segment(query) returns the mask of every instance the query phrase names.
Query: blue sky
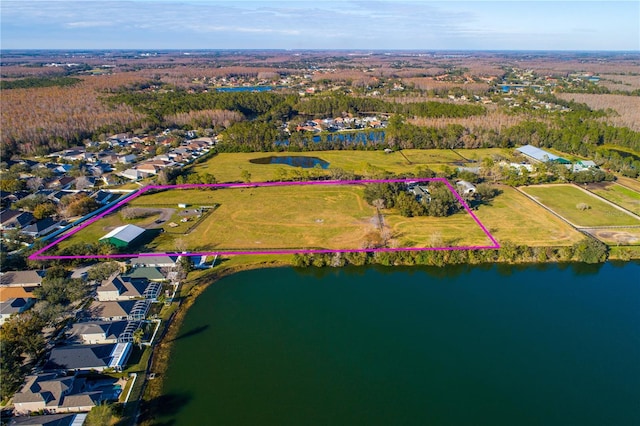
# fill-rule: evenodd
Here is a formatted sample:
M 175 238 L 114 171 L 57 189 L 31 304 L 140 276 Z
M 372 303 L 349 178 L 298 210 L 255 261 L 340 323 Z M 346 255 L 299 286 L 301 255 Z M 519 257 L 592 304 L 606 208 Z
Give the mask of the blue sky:
M 58 0 L 3 0 L 0 4 L 0 46 L 4 49 L 241 49 L 366 49 L 563 50 L 640 50 L 640 1 L 405 1 L 237 1 L 226 2 L 203 0 L 84 0 L 80 1 Z

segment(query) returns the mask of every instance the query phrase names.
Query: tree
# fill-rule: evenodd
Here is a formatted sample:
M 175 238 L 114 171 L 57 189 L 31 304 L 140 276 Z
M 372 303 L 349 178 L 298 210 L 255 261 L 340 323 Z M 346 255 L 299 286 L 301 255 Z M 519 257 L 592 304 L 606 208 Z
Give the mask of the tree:
M 110 262 L 102 262 L 97 264 L 88 270 L 87 275 L 88 280 L 102 281 L 110 277 L 115 272 L 121 271 L 121 265 L 117 262 L 114 261 Z
M 84 424 L 87 426 L 110 426 L 114 425 L 118 423 L 121 418 L 116 414 L 114 405 L 112 404 L 103 403 L 92 408 L 88 414 L 85 420 Z
M 460 208 L 459 203 L 448 187 L 441 183 L 430 184 L 431 201 L 427 205 L 427 212 L 428 216 L 443 217 L 449 216 L 457 212 Z
M 69 216 L 73 216 L 84 215 L 89 213 L 95 210 L 100 207 L 96 200 L 86 195 L 82 195 L 78 197 L 75 197 L 73 201 L 70 202 L 66 208 L 66 214 Z
M 33 211 L 33 216 L 38 220 L 53 216 L 57 213 L 57 207 L 52 203 L 48 202 L 41 204 L 37 205 Z
M 88 295 L 89 288 L 82 280 L 78 279 L 52 278 L 46 278 L 46 276 L 41 285 L 34 290 L 34 294 L 40 299 L 53 304 L 59 304 L 65 306 L 69 305 L 71 303 L 81 300 Z
M 18 192 L 24 188 L 24 181 L 17 179 L 7 179 L 3 176 L 0 180 L 0 190 L 8 192 Z
M 33 192 L 35 192 L 44 187 L 44 179 L 36 176 L 28 180 L 26 184 L 29 189 Z
M 82 175 L 77 178 L 75 182 L 75 188 L 78 190 L 82 190 L 93 187 L 94 186 L 89 180 L 86 176 Z
M 133 343 L 138 345 L 141 349 L 143 338 L 145 333 L 143 327 L 138 327 L 133 334 Z
M 597 263 L 604 262 L 608 256 L 608 246 L 596 239 L 591 237 L 589 237 L 573 245 L 574 253 L 573 251 L 574 258 L 582 262 L 589 263 Z

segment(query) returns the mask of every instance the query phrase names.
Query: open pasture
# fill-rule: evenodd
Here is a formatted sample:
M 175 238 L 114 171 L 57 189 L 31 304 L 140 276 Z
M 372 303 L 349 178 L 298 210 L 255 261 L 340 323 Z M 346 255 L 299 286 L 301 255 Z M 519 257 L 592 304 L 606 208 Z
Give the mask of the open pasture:
M 219 182 L 233 182 L 242 180 L 242 174 L 245 170 L 251 174 L 251 180 L 256 182 L 274 180 L 279 180 L 278 176 L 281 170 L 294 170 L 294 167 L 280 164 L 254 164 L 249 161 L 263 157 L 314 157 L 319 158 L 329 163 L 328 169 L 312 170 L 312 173 L 329 174 L 331 169 L 339 169 L 367 176 L 382 172 L 391 172 L 395 174 L 414 173 L 421 168 L 428 167 L 436 171 L 441 171 L 445 166 L 456 167 L 467 160 L 480 161 L 486 156 L 497 154 L 508 155 L 503 149 L 489 149 L 465 150 L 454 151 L 438 149 L 428 150 L 409 149 L 386 154 L 383 150 L 369 151 L 320 151 L 298 152 L 256 153 L 220 153 L 207 161 L 194 167 L 194 173 L 209 173 L 215 176 Z
M 500 243 L 508 241 L 518 244 L 533 246 L 560 246 L 571 245 L 585 238 L 582 234 L 560 219 L 513 188 L 506 186 L 499 186 L 502 193 L 492 200 L 489 205 L 480 205 L 475 214 Z
M 640 225 L 639 219 L 608 203 L 599 197 L 572 185 L 541 185 L 522 188 L 523 192 L 533 197 L 539 202 L 576 226 L 581 227 L 620 226 L 629 226 Z
M 445 218 L 424 217 L 406 218 L 399 215 L 395 209 L 383 210 L 383 227 L 379 223 L 377 211 L 363 199 L 364 185 L 316 185 L 251 186 L 230 188 L 170 189 L 141 195 L 133 200 L 124 208 L 97 221 L 60 243 L 61 248 L 80 243 L 95 243 L 104 235 L 115 227 L 130 223 L 149 229 L 161 230 L 143 247 L 133 247 L 126 252 L 173 252 L 252 251 L 325 249 L 334 250 L 378 247 L 384 239 L 387 246 L 393 248 L 488 246 L 493 244 L 471 216 L 464 212 Z M 205 212 L 186 229 L 175 227 L 176 217 L 187 217 L 194 212 Z M 148 213 L 148 218 L 128 219 L 124 209 Z
M 640 193 L 624 186 L 613 183 L 599 183 L 597 184 L 590 184 L 587 188 L 592 192 L 600 196 L 605 199 L 614 203 L 640 216 Z

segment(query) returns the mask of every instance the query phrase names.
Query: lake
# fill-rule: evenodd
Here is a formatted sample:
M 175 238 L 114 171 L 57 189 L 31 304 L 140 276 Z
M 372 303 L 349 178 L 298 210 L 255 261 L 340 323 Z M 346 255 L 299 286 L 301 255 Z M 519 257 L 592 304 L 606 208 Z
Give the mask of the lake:
M 165 381 L 161 424 L 290 425 L 394 425 L 398 424 L 489 425 L 640 425 L 640 263 L 606 265 L 458 266 L 447 268 L 388 268 L 376 267 L 299 270 L 288 268 L 247 271 L 220 280 L 206 290 L 189 311 L 175 344 Z
M 278 164 L 304 168 L 314 168 L 318 166 L 325 170 L 331 164 L 317 157 L 299 156 L 269 156 L 267 157 L 262 157 L 249 160 L 250 163 L 257 164 Z
M 224 87 L 216 88 L 216 92 L 265 92 L 273 90 L 275 88 L 272 86 L 239 86 L 235 87 Z
M 385 131 L 381 130 L 362 130 L 360 131 L 336 132 L 319 135 L 305 136 L 304 139 L 306 143 L 313 143 L 317 144 L 323 142 L 332 144 L 336 143 L 357 144 L 367 145 L 368 144 L 376 145 L 384 142 L 385 138 Z M 288 146 L 290 142 L 289 140 L 283 140 L 281 141 L 276 141 L 274 145 L 281 145 Z

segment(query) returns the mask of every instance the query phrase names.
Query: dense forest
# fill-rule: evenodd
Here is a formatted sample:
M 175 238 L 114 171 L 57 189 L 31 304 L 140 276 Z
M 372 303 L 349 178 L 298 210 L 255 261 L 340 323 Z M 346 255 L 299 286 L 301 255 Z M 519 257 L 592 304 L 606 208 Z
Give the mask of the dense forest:
M 5 90 L 23 88 L 35 88 L 59 86 L 61 87 L 74 85 L 82 81 L 81 79 L 70 77 L 29 77 L 27 78 L 12 80 L 0 80 L 0 90 Z

